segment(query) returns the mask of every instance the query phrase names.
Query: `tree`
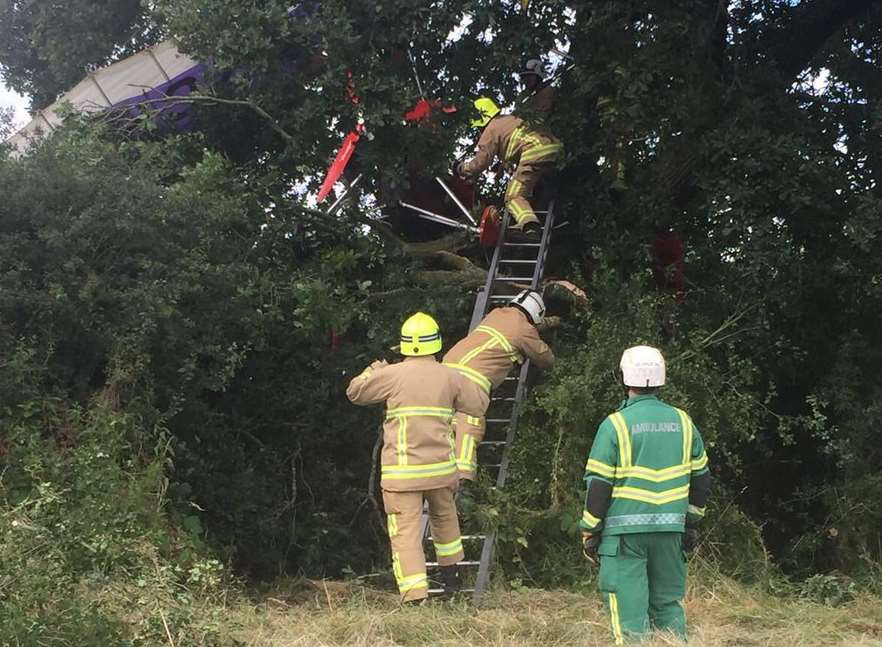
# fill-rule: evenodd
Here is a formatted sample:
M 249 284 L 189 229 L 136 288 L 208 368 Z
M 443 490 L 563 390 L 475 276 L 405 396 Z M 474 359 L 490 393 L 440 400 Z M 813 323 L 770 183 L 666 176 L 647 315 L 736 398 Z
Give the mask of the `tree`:
M 60 94 L 76 85 L 89 71 L 130 55 L 159 41 L 162 32 L 151 19 L 139 0 L 109 0 L 56 3 L 43 0 L 14 1 L 4 0 L 0 4 L 0 70 L 7 85 L 30 98 L 32 110 L 42 109 L 53 102 Z

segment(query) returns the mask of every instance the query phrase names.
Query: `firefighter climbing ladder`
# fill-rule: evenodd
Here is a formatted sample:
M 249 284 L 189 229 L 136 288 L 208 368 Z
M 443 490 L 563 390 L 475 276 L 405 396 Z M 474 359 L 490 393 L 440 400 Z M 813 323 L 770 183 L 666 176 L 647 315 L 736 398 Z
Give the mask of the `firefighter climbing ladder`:
M 508 242 L 508 233 L 512 231 L 509 211 L 505 210 L 500 235 L 495 248 L 485 284 L 478 292 L 469 328 L 471 332 L 492 308 L 508 302 L 517 292 L 528 287 L 539 291 L 543 277 L 552 232 L 554 228 L 554 199 L 549 202 L 547 211 L 536 211 L 537 215 L 546 216 L 540 242 Z M 506 483 L 511 457 L 511 451 L 517 430 L 520 405 L 526 397 L 526 383 L 529 370 L 529 360 L 525 360 L 517 375 L 507 377 L 503 385 L 491 394 L 491 402 L 488 410 L 486 434 L 478 449 L 479 470 L 490 472 L 491 479 L 495 476 L 494 490 L 501 491 Z M 462 591 L 472 593 L 475 604 L 490 584 L 490 574 L 494 559 L 496 531 L 486 534 L 462 534 L 466 557 L 460 564 L 461 571 L 477 568 L 473 588 Z M 422 525 L 427 554 L 431 554 L 434 549 L 430 540 L 427 513 L 424 509 Z M 477 544 L 481 545 L 480 556 L 476 559 L 469 557 L 477 550 Z M 441 593 L 443 589 L 430 587 L 429 594 Z M 428 561 L 427 568 L 438 567 L 437 561 Z

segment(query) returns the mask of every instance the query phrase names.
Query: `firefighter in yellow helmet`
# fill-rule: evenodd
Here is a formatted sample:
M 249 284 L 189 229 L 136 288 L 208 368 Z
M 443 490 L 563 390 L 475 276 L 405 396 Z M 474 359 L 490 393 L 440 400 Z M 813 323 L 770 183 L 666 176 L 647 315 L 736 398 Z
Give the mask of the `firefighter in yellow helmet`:
M 384 444 L 382 452 L 381 484 L 392 550 L 393 570 L 403 602 L 417 602 L 428 597 L 428 581 L 420 527 L 421 513 L 425 500 L 428 504 L 431 534 L 445 592 L 452 593 L 459 589 L 458 563 L 464 557 L 454 496 L 458 482 L 452 423 L 455 410 L 477 416 L 483 413 L 482 405 L 465 377 L 435 360 L 435 354 L 441 351 L 442 343 L 439 326 L 431 316 L 418 312 L 406 320 L 401 328 L 400 352 L 406 359 L 393 365 L 377 360 L 349 383 L 346 396 L 356 405 L 385 404 Z
M 474 127 L 483 128 L 477 147 L 477 152 L 471 159 L 457 163 L 454 170 L 461 177 L 478 175 L 490 167 L 494 159 L 498 159 L 511 174 L 504 200 L 516 223 L 516 227 L 527 239 L 538 239 L 541 232 L 541 225 L 529 201 L 537 184 L 542 176 L 553 170 L 556 162 L 562 156 L 563 148 L 559 140 L 547 131 L 527 124 L 517 116 L 500 114 L 500 109 L 493 100 L 487 97 L 482 97 L 475 100 L 474 104 L 481 117 L 472 121 Z

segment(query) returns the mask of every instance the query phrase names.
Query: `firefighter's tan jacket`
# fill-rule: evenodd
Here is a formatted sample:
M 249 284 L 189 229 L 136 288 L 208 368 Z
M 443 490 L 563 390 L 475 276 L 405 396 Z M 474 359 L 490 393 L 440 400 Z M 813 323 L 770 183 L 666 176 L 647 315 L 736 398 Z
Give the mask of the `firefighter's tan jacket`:
M 462 411 L 470 415 L 479 416 L 484 414 L 482 403 L 472 395 L 474 391 L 462 374 L 437 362 L 433 356 L 409 357 L 397 364 L 375 362 L 351 381 L 347 389 L 347 396 L 353 404 L 367 405 L 385 402 L 384 446 L 382 453 L 381 487 L 389 491 L 417 491 L 456 486 L 458 479 L 451 424 L 455 411 Z
M 444 364 L 456 369 L 488 393 L 499 386 L 514 367 L 524 361 L 524 355 L 542 370 L 552 367 L 554 360 L 553 352 L 540 337 L 536 329 L 520 309 L 513 307 L 503 307 L 492 310 L 472 332 L 450 349 L 443 359 Z
M 498 115 L 491 120 L 484 129 L 477 145 L 477 151 L 474 157 L 463 163 L 462 172 L 466 175 L 477 175 L 489 168 L 495 158 L 499 159 L 506 168 L 510 170 L 522 163 L 539 162 L 558 153 L 561 147 L 560 141 L 549 133 L 529 126 L 520 118 L 513 115 Z

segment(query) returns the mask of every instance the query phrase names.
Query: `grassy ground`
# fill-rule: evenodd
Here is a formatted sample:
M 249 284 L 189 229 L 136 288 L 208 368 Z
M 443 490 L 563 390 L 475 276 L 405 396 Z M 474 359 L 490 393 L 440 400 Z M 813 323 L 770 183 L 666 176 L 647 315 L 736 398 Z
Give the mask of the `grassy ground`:
M 466 603 L 435 603 L 421 608 L 401 608 L 394 595 L 372 589 L 329 582 L 311 582 L 308 588 L 282 592 L 231 608 L 228 618 L 238 640 L 253 647 L 320 647 L 338 645 L 381 647 L 427 645 L 436 647 L 507 646 L 597 646 L 610 644 L 608 625 L 599 597 L 562 592 L 530 590 L 493 593 L 478 611 Z M 804 601 L 775 598 L 724 580 L 711 586 L 693 586 L 686 600 L 691 646 L 734 647 L 882 646 L 882 601 L 872 596 L 860 597 L 843 607 L 831 608 Z M 646 646 L 656 647 L 681 644 L 671 636 L 659 636 Z

